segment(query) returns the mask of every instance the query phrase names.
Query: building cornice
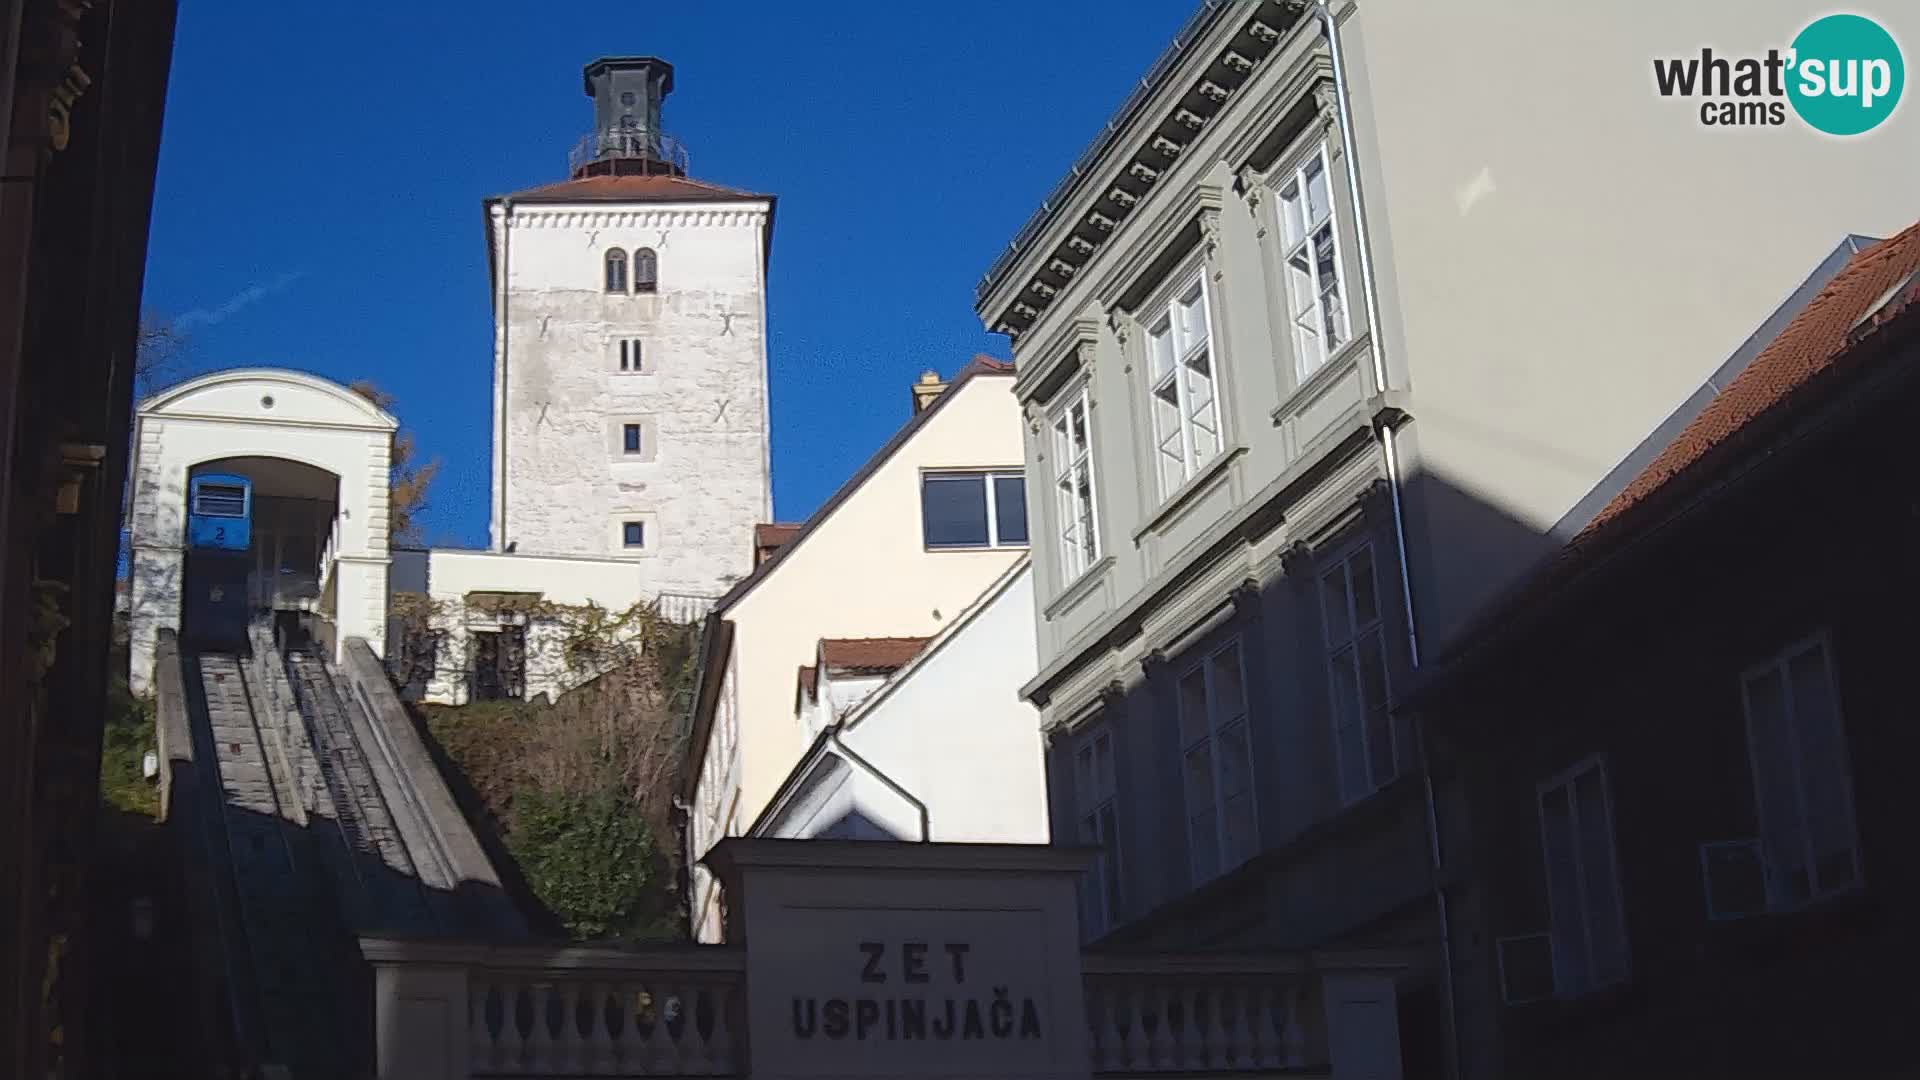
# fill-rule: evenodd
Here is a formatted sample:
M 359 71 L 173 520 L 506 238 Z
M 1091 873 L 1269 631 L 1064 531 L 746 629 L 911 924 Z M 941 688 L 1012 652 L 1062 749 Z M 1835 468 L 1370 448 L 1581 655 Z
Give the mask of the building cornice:
M 512 228 L 764 228 L 769 218 L 770 206 L 763 203 L 749 206 L 581 206 L 514 206 L 508 220 Z
M 1221 19 L 1202 44 L 1175 46 L 1192 51 L 1163 61 L 1185 64 L 1172 77 L 1150 72 L 1147 80 L 1166 79 L 1120 135 L 1104 136 L 1085 166 L 1077 166 L 1056 206 L 1051 199 L 981 284 L 975 307 L 989 329 L 1016 339 L 1040 320 L 1042 314 L 1152 190 L 1156 182 L 1204 132 L 1304 16 L 1303 0 L 1262 0 L 1242 6 L 1238 19 Z

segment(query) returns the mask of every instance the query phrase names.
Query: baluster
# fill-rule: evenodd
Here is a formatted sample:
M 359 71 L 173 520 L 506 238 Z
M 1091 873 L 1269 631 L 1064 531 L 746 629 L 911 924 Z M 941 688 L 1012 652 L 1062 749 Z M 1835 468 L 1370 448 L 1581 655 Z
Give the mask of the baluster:
M 530 1029 L 527 1034 L 525 1057 L 527 1072 L 542 1073 L 551 1070 L 553 1065 L 552 1038 L 549 1026 L 549 1010 L 553 986 L 547 983 L 535 982 L 528 985 L 528 994 L 532 1008 Z
M 683 1070 L 690 1075 L 704 1075 L 712 1072 L 711 1048 L 700 1030 L 701 1005 L 711 1001 L 707 988 L 697 982 L 681 986 L 682 1014 L 684 1018 L 681 1040 L 683 1048 Z
M 1147 1065 L 1146 1059 L 1149 1052 L 1142 1019 L 1143 1010 L 1138 987 L 1122 983 L 1115 988 L 1115 998 L 1124 1014 L 1125 1029 L 1121 1032 L 1122 1056 L 1121 1066 L 1129 1070 L 1139 1070 Z
M 1306 1033 L 1302 1027 L 1300 1006 L 1303 991 L 1299 985 L 1289 985 L 1281 991 L 1283 1003 L 1284 1027 L 1282 1034 L 1282 1064 L 1286 1066 L 1299 1066 L 1305 1064 L 1306 1052 Z
M 1242 1006 L 1242 986 L 1234 983 L 1223 983 L 1214 990 L 1211 1017 L 1213 1022 L 1212 1063 L 1216 1069 L 1229 1069 L 1238 1064 L 1240 1054 L 1239 1023 Z
M 492 1032 L 488 1025 L 487 1014 L 490 1002 L 495 991 L 495 984 L 490 980 L 475 979 L 469 995 L 469 1026 L 468 1071 L 492 1071 L 495 1064 L 494 1058 L 495 1040 Z
M 1161 987 L 1150 985 L 1136 986 L 1137 1015 L 1145 1040 L 1145 1053 L 1142 1065 L 1148 1069 L 1166 1068 L 1170 1061 L 1171 1041 L 1166 1006 L 1167 994 Z
M 1282 1061 L 1279 1033 L 1274 1026 L 1274 1013 L 1276 1008 L 1273 986 L 1264 982 L 1249 988 L 1247 1016 L 1249 1028 L 1249 1050 L 1248 1057 L 1254 1068 L 1265 1070 L 1279 1067 Z
M 666 987 L 658 981 L 650 981 L 647 988 L 652 1008 L 653 1024 L 647 1040 L 646 1064 L 649 1071 L 669 1075 L 678 1072 L 679 1053 L 668 1022 L 669 1010 L 669 999 Z
M 729 1019 L 735 997 L 732 984 L 716 983 L 711 989 L 714 1013 L 713 1027 L 709 1042 L 709 1056 L 714 1072 L 720 1074 L 731 1074 L 735 1072 L 732 1031 Z
M 1097 983 L 1086 986 L 1085 993 L 1090 1060 L 1093 1071 L 1097 1073 L 1107 1070 L 1107 1041 L 1105 1035 L 1105 1019 L 1108 1011 L 1104 985 Z
M 592 1033 L 592 1050 L 588 1064 L 589 1071 L 597 1075 L 608 1075 L 619 1071 L 619 1046 L 615 1032 L 613 1013 L 619 997 L 618 986 L 596 981 L 588 986 L 591 1003 L 590 1029 Z
M 526 1050 L 524 1037 L 520 1025 L 520 1008 L 525 990 L 524 985 L 510 981 L 498 986 L 501 1002 L 501 1025 L 493 1056 L 494 1065 L 503 1073 L 516 1074 L 524 1071 Z
M 1208 1061 L 1211 1048 L 1208 1041 L 1208 1014 L 1213 1003 L 1204 987 L 1190 985 L 1180 990 L 1182 1028 L 1180 1034 L 1182 1062 L 1187 1068 L 1198 1068 Z
M 646 1073 L 652 1071 L 647 1038 L 648 1033 L 642 1031 L 642 996 L 645 988 L 635 983 L 624 983 L 616 986 L 617 1003 L 622 1012 L 623 1022 L 617 1045 L 618 1071 L 630 1075 Z
M 557 1067 L 573 1072 L 583 1072 L 587 1064 L 587 1041 L 580 1033 L 578 1012 L 583 984 L 572 981 L 556 984 L 554 996 L 558 1003 L 558 1015 L 559 1023 L 555 1038 L 555 1062 Z

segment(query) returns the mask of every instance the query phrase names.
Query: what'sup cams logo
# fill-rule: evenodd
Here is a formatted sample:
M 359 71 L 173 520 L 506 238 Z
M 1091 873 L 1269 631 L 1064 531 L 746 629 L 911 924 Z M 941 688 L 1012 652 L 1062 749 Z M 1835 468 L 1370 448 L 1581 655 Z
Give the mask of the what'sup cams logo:
M 1836 136 L 1861 135 L 1881 125 L 1896 110 L 1904 88 L 1904 61 L 1898 45 L 1887 30 L 1871 19 L 1853 14 L 1832 14 L 1816 20 L 1800 31 L 1785 50 L 1769 49 L 1764 57 L 1726 57 L 1704 47 L 1698 55 L 1653 60 L 1655 85 L 1661 97 L 1699 99 L 1698 115 L 1701 125 L 1712 127 L 1783 126 L 1789 110 L 1817 131 Z

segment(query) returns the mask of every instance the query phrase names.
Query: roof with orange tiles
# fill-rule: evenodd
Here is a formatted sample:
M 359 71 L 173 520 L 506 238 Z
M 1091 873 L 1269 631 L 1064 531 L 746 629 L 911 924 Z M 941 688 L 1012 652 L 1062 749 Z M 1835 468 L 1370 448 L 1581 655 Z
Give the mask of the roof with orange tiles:
M 1598 534 L 1627 511 L 1680 478 L 1715 447 L 1779 403 L 1816 374 L 1834 364 L 1852 343 L 1854 326 L 1875 307 L 1884 304 L 1878 319 L 1889 319 L 1906 300 L 1887 293 L 1908 280 L 1920 265 L 1920 222 L 1857 255 L 1754 361 L 1706 406 L 1678 437 L 1575 537 L 1573 546 Z
M 648 201 L 663 202 L 758 200 L 771 196 L 741 190 L 670 174 L 602 175 L 586 176 L 531 188 L 500 197 L 523 203 L 618 202 Z
M 1863 351 L 1854 347 L 1920 301 L 1920 225 L 1919 221 L 1895 236 L 1859 252 L 1720 393 L 1553 558 L 1486 608 L 1467 631 L 1455 638 L 1439 668 L 1458 662 L 1519 615 L 1543 605 L 1554 594 L 1653 525 L 1681 499 L 1713 482 L 1739 454 L 1750 452 L 1792 416 L 1802 390 L 1821 375 L 1843 372 Z
M 830 672 L 846 674 L 891 672 L 907 664 L 925 648 L 930 638 L 920 637 L 883 637 L 851 639 L 822 639 L 818 648 L 821 665 Z

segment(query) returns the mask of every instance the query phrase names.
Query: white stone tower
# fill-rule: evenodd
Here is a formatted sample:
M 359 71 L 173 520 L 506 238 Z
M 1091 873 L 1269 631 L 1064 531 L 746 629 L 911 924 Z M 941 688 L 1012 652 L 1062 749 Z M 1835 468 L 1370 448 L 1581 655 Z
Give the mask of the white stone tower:
M 660 104 L 672 88 L 672 66 L 652 57 L 598 59 L 584 69 L 585 92 L 595 101 L 595 129 L 573 149 L 569 180 L 486 200 L 495 322 L 492 548 L 532 556 L 631 556 L 641 567 L 647 591 L 714 595 L 750 570 L 753 525 L 771 519 L 765 290 L 774 198 L 693 180 L 683 147 L 660 130 Z

